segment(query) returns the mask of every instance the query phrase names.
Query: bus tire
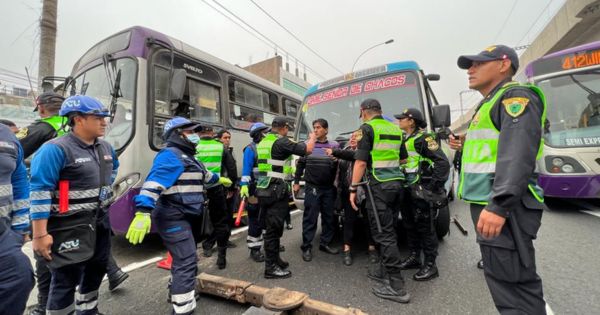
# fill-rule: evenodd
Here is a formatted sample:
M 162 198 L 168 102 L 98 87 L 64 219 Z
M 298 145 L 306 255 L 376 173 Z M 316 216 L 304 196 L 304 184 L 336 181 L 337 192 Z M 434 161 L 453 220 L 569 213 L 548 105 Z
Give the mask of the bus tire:
M 442 240 L 448 233 L 449 232 L 450 220 L 449 206 L 447 205 L 439 209 L 435 224 L 436 233 L 439 240 Z

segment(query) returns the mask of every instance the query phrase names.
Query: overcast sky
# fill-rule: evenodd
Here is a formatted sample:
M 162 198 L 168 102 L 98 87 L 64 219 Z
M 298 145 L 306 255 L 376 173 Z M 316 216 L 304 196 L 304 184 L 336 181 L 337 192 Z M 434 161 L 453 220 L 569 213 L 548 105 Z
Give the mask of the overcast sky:
M 393 37 L 394 43 L 376 48 L 363 56 L 357 64 L 358 69 L 400 60 L 415 60 L 428 73 L 439 73 L 442 79 L 432 85 L 440 102 L 450 104 L 455 109 L 459 108 L 459 91 L 467 89 L 466 73 L 457 68 L 456 62 L 458 55 L 475 53 L 492 44 L 499 43 L 514 46 L 529 44 L 566 0 L 419 0 L 361 1 L 357 0 L 317 1 L 254 0 L 263 8 L 333 65 L 345 72 L 349 72 L 357 56 L 368 47 Z M 222 16 L 200 0 L 58 0 L 58 35 L 56 55 L 56 75 L 68 75 L 75 61 L 94 44 L 108 36 L 133 25 L 146 26 L 181 40 L 233 64 L 246 65 L 273 56 L 274 50 Z M 33 75 L 37 76 L 37 55 L 39 47 L 39 18 L 41 11 L 41 0 L 1 0 L 0 7 L 3 39 L 0 43 L 0 68 L 22 73 L 26 65 Z M 330 78 L 340 74 L 296 41 L 248 0 L 216 0 L 324 77 Z M 312 84 L 324 80 L 309 71 L 308 78 Z

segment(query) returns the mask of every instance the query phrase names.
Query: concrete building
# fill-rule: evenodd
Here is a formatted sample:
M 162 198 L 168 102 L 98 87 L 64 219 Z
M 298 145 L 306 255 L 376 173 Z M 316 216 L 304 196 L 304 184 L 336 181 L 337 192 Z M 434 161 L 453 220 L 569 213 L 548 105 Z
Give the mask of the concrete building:
M 600 40 L 600 0 L 567 0 L 563 6 L 529 46 L 520 57 L 521 68 L 516 76 L 518 77 L 524 70 L 527 64 L 547 54 L 583 44 Z M 451 129 L 456 133 L 464 133 L 474 113 L 476 103 L 465 104 L 465 107 L 470 109 L 452 124 Z
M 243 68 L 250 72 L 285 88 L 297 94 L 302 98 L 308 87 L 312 84 L 306 81 L 306 72 L 301 79 L 298 68 L 295 70 L 295 74 L 289 73 L 289 64 L 286 63 L 285 69 L 283 66 L 283 58 L 281 56 L 277 56 L 245 67 Z

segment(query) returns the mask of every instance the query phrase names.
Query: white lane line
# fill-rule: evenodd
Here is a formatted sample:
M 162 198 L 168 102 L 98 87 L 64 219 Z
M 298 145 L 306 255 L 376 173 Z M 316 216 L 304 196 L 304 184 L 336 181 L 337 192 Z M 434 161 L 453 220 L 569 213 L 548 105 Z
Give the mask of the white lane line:
M 121 269 L 125 272 L 129 272 L 146 266 L 164 259 L 164 257 L 158 257 L 158 256 L 139 262 L 135 262 L 128 265 Z
M 547 315 L 554 315 L 554 313 L 550 307 L 548 303 L 546 303 L 545 306 Z
M 596 211 L 584 210 L 578 210 L 583 213 L 584 213 L 598 217 L 600 217 L 600 211 Z

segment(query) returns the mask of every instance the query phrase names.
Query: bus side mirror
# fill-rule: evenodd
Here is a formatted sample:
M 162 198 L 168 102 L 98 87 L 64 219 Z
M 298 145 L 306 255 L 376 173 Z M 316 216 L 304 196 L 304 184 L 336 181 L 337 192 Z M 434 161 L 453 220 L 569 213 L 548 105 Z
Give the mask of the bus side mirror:
M 432 108 L 432 123 L 434 128 L 442 128 L 450 126 L 451 122 L 450 109 L 450 105 L 445 104 L 447 105 L 437 105 Z
M 428 74 L 424 76 L 425 79 L 429 81 L 439 81 L 440 79 L 440 75 L 438 74 Z
M 170 100 L 181 100 L 184 96 L 187 74 L 184 69 L 174 69 L 173 74 L 170 81 Z

